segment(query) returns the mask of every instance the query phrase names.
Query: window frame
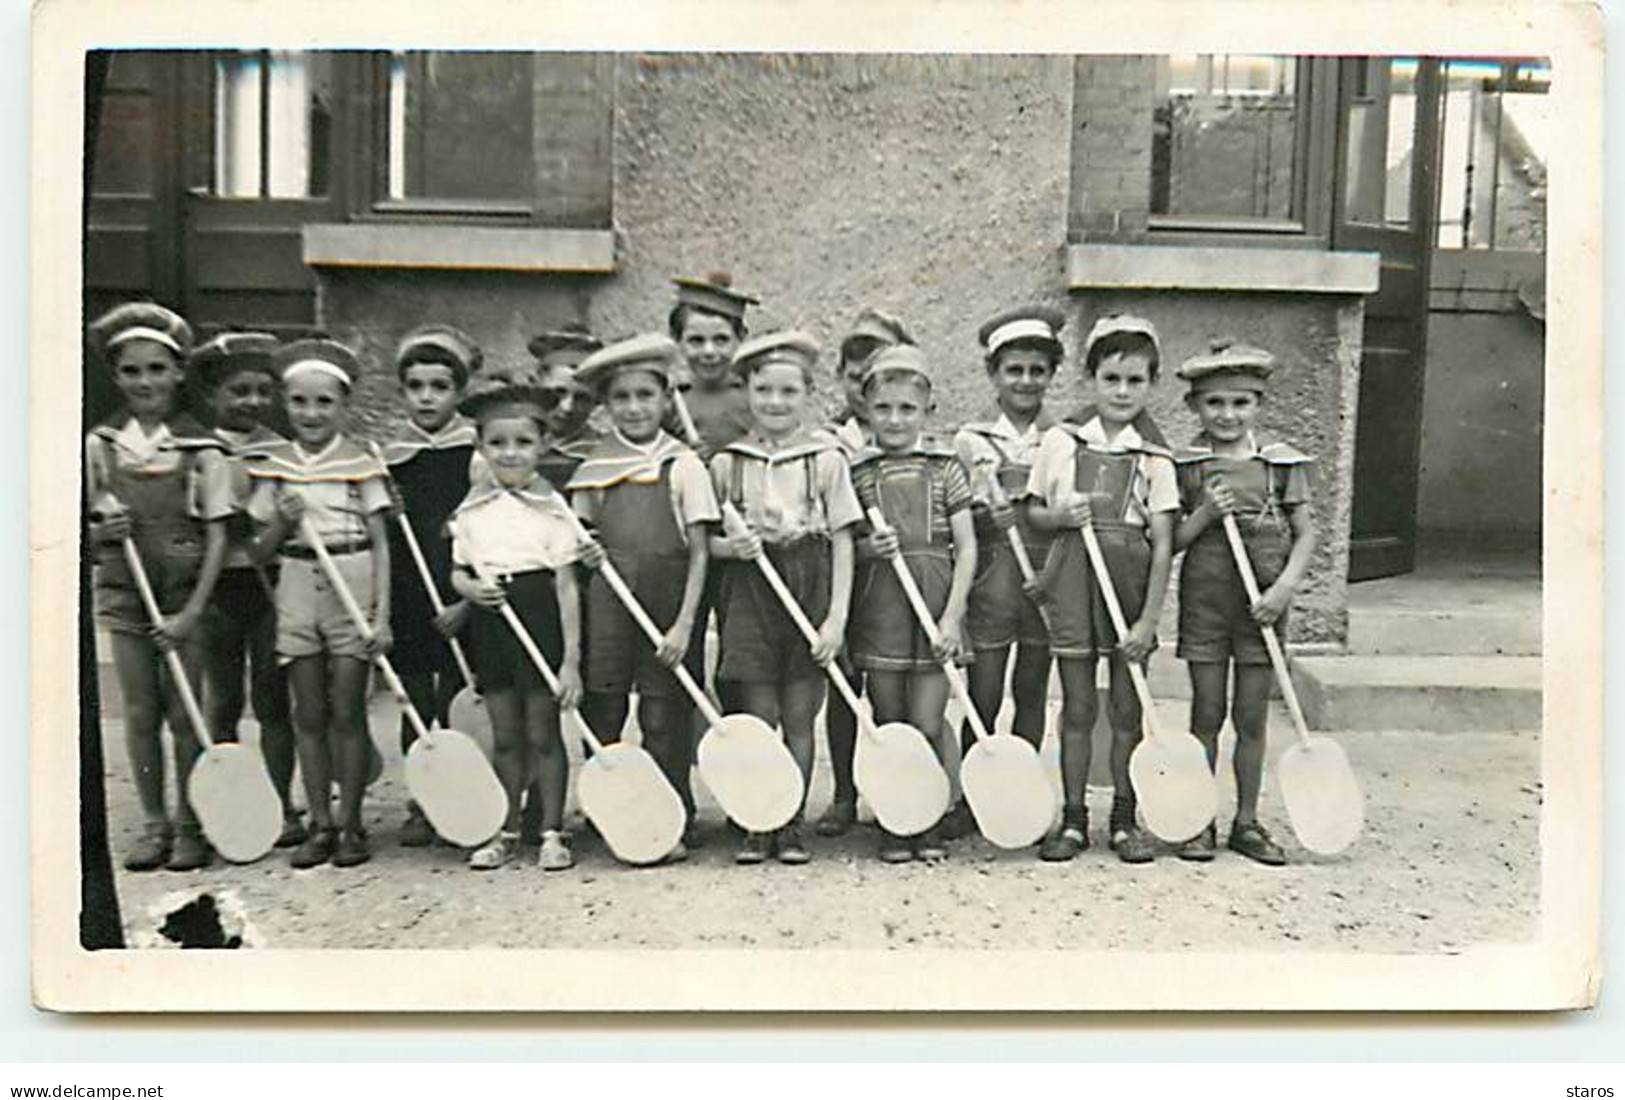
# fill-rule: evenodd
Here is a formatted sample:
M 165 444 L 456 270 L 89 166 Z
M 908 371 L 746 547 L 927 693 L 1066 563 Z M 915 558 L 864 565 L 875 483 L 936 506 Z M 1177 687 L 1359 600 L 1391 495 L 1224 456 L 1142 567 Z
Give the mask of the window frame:
M 1156 245 L 1326 249 L 1330 244 L 1332 211 L 1331 188 L 1334 177 L 1337 134 L 1337 67 L 1335 57 L 1296 54 L 1298 106 L 1295 119 L 1293 181 L 1294 204 L 1301 213 L 1299 218 L 1275 219 L 1147 213 L 1145 243 Z

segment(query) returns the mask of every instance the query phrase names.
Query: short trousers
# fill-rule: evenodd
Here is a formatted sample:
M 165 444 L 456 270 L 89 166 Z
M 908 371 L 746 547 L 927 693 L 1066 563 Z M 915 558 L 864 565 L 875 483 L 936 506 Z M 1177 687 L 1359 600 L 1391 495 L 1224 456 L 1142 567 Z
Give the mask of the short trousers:
M 586 624 L 593 643 L 585 648 L 587 691 L 622 696 L 635 689 L 640 695 L 667 698 L 688 698 L 673 672 L 656 659 L 654 647 L 600 575 L 595 573 L 587 584 Z M 662 631 L 675 621 L 681 606 L 688 565 L 688 553 L 685 548 L 679 553 L 646 559 L 633 569 L 620 569 L 647 614 Z M 704 621 L 697 615 L 683 663 L 696 682 L 704 682 Z
M 204 614 L 204 633 L 208 646 L 208 690 L 212 710 L 223 699 L 233 700 L 239 709 L 230 720 L 240 717 L 245 665 L 252 665 L 252 697 L 256 717 L 263 726 L 268 723 L 286 727 L 289 720 L 289 701 L 284 670 L 276 664 L 276 616 L 274 598 L 277 571 L 274 565 L 262 574 L 249 566 L 223 569 Z M 216 731 L 218 737 L 234 731 Z
M 1049 624 L 1051 654 L 1060 659 L 1095 659 L 1112 654 L 1120 641 L 1098 587 L 1081 533 L 1070 531 L 1054 541 L 1039 580 Z M 1132 626 L 1145 608 L 1152 548 L 1142 529 L 1098 526 L 1096 532 L 1126 623 Z
M 99 626 L 113 633 L 148 634 L 153 624 L 137 589 L 124 566 L 121 547 L 114 545 L 110 552 L 118 561 L 105 566 L 98 564 L 93 579 L 93 597 L 96 620 Z M 185 606 L 195 585 L 197 561 L 189 561 L 176 570 L 148 565 L 149 576 L 160 611 L 167 616 L 177 613 Z M 98 550 L 98 561 L 104 560 L 108 550 Z
M 403 560 L 392 556 L 391 609 L 392 646 L 389 659 L 402 676 L 457 675 L 457 665 L 446 640 L 435 626 L 435 613 L 414 564 L 408 556 Z M 437 577 L 441 584 L 440 594 L 443 600 L 452 591 L 449 582 Z M 391 544 L 392 555 L 398 546 Z
M 861 568 L 847 641 L 852 663 L 860 669 L 881 672 L 916 672 L 937 670 L 940 666 L 889 561 L 868 561 Z M 934 617 L 940 618 L 951 588 L 953 564 L 945 548 L 906 552 L 904 556 L 928 609 Z
M 300 658 L 323 654 L 367 659 L 367 642 L 347 613 L 341 599 L 329 584 L 318 561 L 284 556 L 280 560 L 276 597 L 277 634 L 276 652 L 279 663 L 286 664 Z M 373 613 L 373 560 L 370 551 L 333 556 L 336 569 L 351 591 L 364 616 L 370 620 Z
M 1014 643 L 1036 647 L 1049 645 L 1048 632 L 1039 609 L 1026 595 L 1018 563 L 1004 532 L 995 530 L 988 535 L 989 542 L 978 541 L 978 567 L 967 600 L 965 627 L 970 646 L 975 650 L 1000 650 Z M 1028 547 L 1035 571 L 1043 572 L 1046 551 Z
M 824 675 L 822 668 L 813 661 L 809 645 L 763 578 L 754 561 L 730 561 L 723 563 L 719 595 L 720 657 L 716 678 L 757 683 L 783 684 Z M 769 545 L 765 551 L 809 619 L 816 627 L 828 616 L 830 602 L 831 543 L 825 538 L 808 538 L 789 545 Z
M 517 689 L 528 691 L 548 691 L 545 683 L 504 616 L 499 612 L 475 606 L 470 614 L 471 656 L 477 686 L 481 692 Z M 555 673 L 559 672 L 563 651 L 563 640 L 554 573 L 549 570 L 533 570 L 508 576 L 503 581 L 509 603 Z
M 1213 663 L 1234 660 L 1238 665 L 1269 665 L 1269 654 L 1223 532 L 1216 524 L 1195 541 L 1185 553 L 1180 573 L 1178 657 L 1192 663 Z M 1242 531 L 1261 592 L 1279 577 L 1287 558 L 1291 542 L 1283 530 L 1268 527 Z M 1288 616 L 1282 615 L 1277 627 L 1284 637 Z

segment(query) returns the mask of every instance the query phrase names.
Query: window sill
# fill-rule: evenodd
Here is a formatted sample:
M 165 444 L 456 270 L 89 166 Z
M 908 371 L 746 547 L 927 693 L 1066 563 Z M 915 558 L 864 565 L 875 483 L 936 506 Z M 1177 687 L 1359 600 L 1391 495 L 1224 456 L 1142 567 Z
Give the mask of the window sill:
M 609 274 L 615 271 L 614 234 L 609 230 L 591 230 L 434 224 L 327 224 L 307 224 L 303 229 L 303 260 L 312 267 L 391 268 Z
M 1368 294 L 1378 289 L 1379 255 L 1374 252 L 1196 246 L 1085 244 L 1068 245 L 1068 280 L 1070 289 L 1146 289 L 1343 294 Z

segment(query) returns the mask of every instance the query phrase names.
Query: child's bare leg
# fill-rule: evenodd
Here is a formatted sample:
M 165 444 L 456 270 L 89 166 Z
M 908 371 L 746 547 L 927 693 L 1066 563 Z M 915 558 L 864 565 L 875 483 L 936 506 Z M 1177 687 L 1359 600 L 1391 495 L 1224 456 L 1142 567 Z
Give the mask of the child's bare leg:
M 493 766 L 508 801 L 508 810 L 503 827 L 508 832 L 518 831 L 520 816 L 520 795 L 526 780 L 526 737 L 524 704 L 520 691 L 510 688 L 486 691 L 485 702 L 492 725 L 494 745 Z
M 1237 737 L 1233 763 L 1237 792 L 1236 826 L 1243 826 L 1255 823 L 1266 749 L 1268 705 L 1273 676 L 1271 667 L 1237 664 L 1232 718 Z
M 171 682 L 167 668 L 161 672 L 162 696 L 172 735 L 172 753 L 177 782 L 177 822 L 183 826 L 194 826 L 198 823 L 187 793 L 190 774 L 202 747 L 185 707 L 181 703 L 178 688 Z M 195 639 L 178 649 L 184 670 L 195 698 L 200 695 L 203 684 L 202 656 L 199 642 Z
M 1137 804 L 1129 771 L 1130 758 L 1142 737 L 1142 708 L 1130 676 L 1128 664 L 1115 652 L 1110 659 L 1110 721 L 1113 732 L 1110 765 L 1114 791 L 1109 829 L 1113 835 L 1121 831 L 1132 831 L 1135 827 Z
M 123 703 L 126 747 L 143 815 L 149 828 L 166 827 L 168 822 L 164 789 L 164 756 L 161 738 L 162 706 L 155 644 L 143 636 L 114 631 L 110 636 L 115 670 Z
M 285 671 L 277 665 L 274 650 L 274 631 L 266 630 L 250 641 L 251 678 L 250 687 L 253 710 L 260 727 L 260 746 L 273 784 L 283 805 L 285 815 L 292 813 L 291 788 L 295 759 L 295 740 L 289 712 L 288 684 Z
M 724 708 L 725 713 L 740 711 L 754 715 L 770 726 L 779 726 L 781 718 L 781 690 L 778 684 L 740 681 L 727 681 L 734 685 L 732 690 L 737 706 L 731 709 Z
M 287 668 L 293 706 L 293 721 L 297 739 L 297 755 L 313 829 L 320 830 L 332 829 L 331 790 L 335 761 L 327 736 L 329 702 L 325 656 L 316 655 L 295 659 Z
M 868 673 L 868 688 L 874 719 L 879 724 L 909 720 L 908 675 L 902 672 L 873 670 Z M 929 737 L 932 727 L 925 727 Z
M 1191 732 L 1203 745 L 1211 768 L 1216 768 L 1218 756 L 1218 740 L 1228 706 L 1228 661 L 1212 662 L 1189 662 L 1188 668 L 1192 689 Z
M 826 711 L 826 732 L 834 780 L 833 803 L 854 805 L 857 798 L 854 777 L 854 759 L 856 744 L 857 718 L 840 694 L 830 694 Z M 853 676 L 855 690 L 862 692 L 862 680 Z
M 332 701 L 329 722 L 340 788 L 339 819 L 342 828 L 357 832 L 362 829 L 361 810 L 369 761 L 366 704 L 368 664 L 359 658 L 334 656 L 328 662 Z
M 908 708 L 908 721 L 925 734 L 939 760 L 946 760 L 949 747 L 948 740 L 953 734 L 942 721 L 948 700 L 949 692 L 946 676 L 940 670 L 913 672 L 907 676 Z
M 582 715 L 598 740 L 606 745 L 617 743 L 621 737 L 625 724 L 629 707 L 628 695 L 605 692 L 592 692 L 585 695 L 581 708 Z
M 678 794 L 687 815 L 692 820 L 695 810 L 690 780 L 690 733 L 692 726 L 692 709 L 685 698 L 647 695 L 640 697 L 639 722 L 644 734 L 644 745 Z
M 207 689 L 205 710 L 211 735 L 216 741 L 237 741 L 238 727 L 244 707 L 244 673 L 250 654 L 251 638 L 240 624 L 231 622 L 229 614 L 211 614 L 205 620 L 211 627 L 207 639 L 209 650 L 206 672 Z M 252 672 L 257 683 L 261 674 L 257 663 Z M 248 628 L 256 631 L 259 624 L 254 624 Z
M 1051 657 L 1047 646 L 1037 646 L 1018 643 L 1011 683 L 1011 692 L 1015 705 L 1012 731 L 1037 747 L 1041 744 L 1046 726 L 1048 685 Z
M 433 673 L 415 673 L 400 676 L 411 705 L 426 725 L 435 725 L 440 717 Z M 417 736 L 404 712 L 400 719 L 400 744 L 403 754 L 409 751 Z
M 438 724 L 443 728 L 449 728 L 451 703 L 464 686 L 459 672 L 442 670 L 433 675 L 434 688 L 433 701 L 433 713 Z
M 537 757 L 537 777 L 542 796 L 541 825 L 544 832 L 561 830 L 568 780 L 568 761 L 560 734 L 560 723 L 558 709 L 551 694 L 544 689 L 526 692 L 524 699 L 526 736 Z M 513 823 L 517 825 L 517 810 L 511 810 Z M 514 797 L 511 804 L 517 808 L 518 800 Z
M 1092 734 L 1098 710 L 1094 659 L 1061 658 L 1058 663 L 1063 694 L 1060 757 L 1063 785 L 1064 815 L 1067 821 L 1080 822 L 1085 819 L 1085 790 L 1092 757 Z
M 810 783 L 814 758 L 814 721 L 825 694 L 825 681 L 822 675 L 790 681 L 784 685 L 781 700 L 781 722 L 788 748 L 802 775 L 804 787 Z
M 975 651 L 974 660 L 969 672 L 968 687 L 973 707 L 985 726 L 991 729 L 1004 699 L 1005 676 L 1010 646 L 993 649 L 982 649 Z M 970 750 L 976 739 L 968 721 L 962 721 L 960 739 L 962 753 Z

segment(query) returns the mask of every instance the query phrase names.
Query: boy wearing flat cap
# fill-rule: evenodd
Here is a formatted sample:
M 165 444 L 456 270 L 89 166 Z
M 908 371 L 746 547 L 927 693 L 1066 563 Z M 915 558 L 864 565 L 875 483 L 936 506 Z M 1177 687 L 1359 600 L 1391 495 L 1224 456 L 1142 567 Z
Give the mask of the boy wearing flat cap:
M 287 668 L 292 695 L 298 759 L 310 818 L 310 836 L 292 852 L 290 866 L 307 869 L 330 861 L 341 868 L 362 864 L 371 858 L 361 810 L 373 748 L 367 732 L 366 694 L 372 661 L 391 647 L 390 552 L 386 521 L 392 503 L 383 462 L 344 433 L 359 363 L 349 347 L 327 338 L 309 338 L 282 345 L 274 354 L 293 440 L 267 446 L 247 463 L 251 487 L 247 510 L 257 527 L 251 554 L 261 563 L 280 558 L 276 599 L 278 660 Z M 354 624 L 301 531 L 305 519 L 333 559 L 338 574 L 370 620 L 370 642 Z M 337 814 L 332 805 L 333 781 L 340 787 Z
M 603 742 L 619 740 L 633 689 L 639 694 L 639 724 L 645 735 L 645 744 L 684 803 L 689 823 L 684 840 L 668 859 L 681 859 L 696 842 L 695 809 L 690 776 L 693 759 L 693 706 L 672 671 L 681 663 L 697 680 L 703 676 L 703 643 L 696 634 L 709 559 L 709 533 L 720 517 L 710 478 L 695 452 L 662 429 L 679 352 L 673 341 L 658 332 L 617 342 L 585 358 L 576 376 L 601 399 L 614 425 L 574 472 L 568 486 L 576 514 L 593 529 L 598 542 L 663 636 L 658 647 L 650 643 L 599 573 L 592 576 L 587 595 L 586 717 Z
M 1202 427 L 1190 445 L 1175 452 L 1183 517 L 1175 534 L 1175 548 L 1186 550 L 1181 569 L 1178 655 L 1187 661 L 1193 690 L 1192 733 L 1204 743 L 1210 763 L 1216 764 L 1219 732 L 1225 717 L 1230 665 L 1234 663 L 1234 695 L 1229 711 L 1238 738 L 1233 759 L 1238 803 L 1227 846 L 1266 866 L 1284 864 L 1285 855 L 1256 818 L 1266 745 L 1267 709 L 1273 674 L 1260 630 L 1281 628 L 1292 597 L 1306 575 L 1314 547 L 1308 456 L 1285 442 L 1265 440 L 1253 429 L 1275 367 L 1275 358 L 1263 348 L 1217 340 L 1208 353 L 1187 359 L 1177 373 L 1190 387 L 1186 400 Z M 1262 592 L 1257 603 L 1249 602 L 1223 529 L 1222 516 L 1234 515 Z M 1216 850 L 1216 828 L 1212 825 L 1180 849 L 1181 859 L 1211 860 Z
M 914 344 L 913 338 L 900 320 L 871 306 L 863 309 L 841 342 L 836 372 L 844 393 L 846 407 L 825 428 L 841 447 L 849 462 L 854 461 L 874 443 L 863 395 L 864 378 L 870 361 L 886 347 Z M 826 712 L 826 727 L 835 786 L 833 799 L 814 827 L 819 836 L 833 837 L 845 834 L 857 821 L 857 795 L 853 771 L 857 728 L 856 717 L 839 694 L 829 696 Z M 864 671 L 852 666 L 846 670 L 856 692 L 864 691 Z
M 1038 746 L 1044 734 L 1050 659 L 1048 635 L 1037 607 L 1023 589 L 1022 578 L 1006 532 L 1017 529 L 1035 568 L 1042 568 L 1052 535 L 1030 523 L 1027 482 L 1043 436 L 1053 423 L 1044 402 L 1065 352 L 1059 336 L 1066 320 L 1061 311 L 1045 306 L 1025 306 L 1004 310 L 981 325 L 978 334 L 986 373 L 996 398 L 991 414 L 963 425 L 953 443 L 971 477 L 979 558 L 966 613 L 966 632 L 973 656 L 968 687 L 981 717 L 990 725 L 1004 701 L 1006 673 L 1014 646 L 1014 667 L 1009 690 L 1015 705 L 1013 732 Z M 972 830 L 973 824 L 962 800 L 952 808 L 945 824 L 950 839 Z M 961 731 L 962 748 L 968 750 L 975 740 L 967 724 Z
M 807 781 L 813 765 L 813 724 L 824 695 L 823 664 L 835 657 L 843 644 L 850 605 L 853 557 L 852 528 L 862 517 L 841 448 L 828 433 L 809 430 L 804 423 L 819 344 L 804 332 L 787 331 L 755 337 L 738 348 L 735 367 L 744 378 L 753 427 L 749 434 L 728 444 L 713 458 L 709 470 L 718 496 L 731 502 L 745 520 L 744 529 L 725 527 L 711 538 L 711 554 L 720 561 L 719 619 L 721 642 L 717 679 L 736 681 L 742 708 L 782 727 L 787 745 Z M 757 864 L 775 855 L 783 863 L 801 864 L 811 859 L 801 835 L 801 813 L 775 834 L 748 834 L 735 862 Z M 810 648 L 753 562 L 766 553 L 819 633 L 819 645 Z
M 287 441 L 265 423 L 278 396 L 272 356 L 279 342 L 272 334 L 229 330 L 194 348 L 188 362 L 213 420 L 214 433 L 225 446 L 236 513 L 227 522 L 226 558 L 206 615 L 206 631 L 209 642 L 207 713 L 215 738 L 234 741 L 244 706 L 244 684 L 247 671 L 253 712 L 260 727 L 260 744 L 270 777 L 283 805 L 284 825 L 276 846 L 288 848 L 305 840 L 306 830 L 291 802 L 294 748 L 286 675 L 275 659 L 275 564 L 257 568 L 249 555 L 253 527 L 246 514 L 249 484 L 246 461 L 265 447 Z
M 476 453 L 476 432 L 472 420 L 458 412 L 458 403 L 484 362 L 481 350 L 467 334 L 448 324 L 428 324 L 412 329 L 401 340 L 395 354 L 396 370 L 409 415 L 381 451 L 405 518 L 410 525 L 446 611 L 437 616 L 398 523 L 389 525 L 393 646 L 390 657 L 416 710 L 427 721 L 447 724 L 452 699 L 464 684 L 446 638 L 462 626 L 469 610 L 450 588 L 451 563 L 447 524 L 453 511 L 469 492 Z M 420 847 L 434 842 L 433 830 L 416 804 L 411 802 L 399 836 L 403 846 Z M 403 753 L 410 750 L 416 734 L 403 715 L 399 735 Z
M 226 520 L 235 510 L 221 441 L 180 410 L 185 360 L 192 343 L 191 327 L 178 315 L 155 303 L 141 302 L 118 306 L 88 326 L 89 349 L 110 370 L 121 397 L 121 407 L 86 436 L 85 460 L 97 623 L 107 631 L 125 710 L 125 738 L 145 827 L 124 856 L 126 870 L 190 870 L 206 865 L 212 856 L 184 791 L 200 746 L 173 689 L 160 687 L 168 677 L 164 651 L 177 651 L 197 691 L 202 689 L 206 642 L 203 618 L 224 557 Z M 163 620 L 152 623 L 122 547 L 132 541 L 151 582 Z M 173 819 L 166 808 L 163 726 L 166 717 L 171 728 L 174 769 L 180 794 Z
M 731 368 L 734 354 L 748 333 L 745 317 L 748 306 L 760 304 L 757 298 L 732 289 L 732 277 L 720 271 L 704 279 L 676 278 L 677 301 L 668 318 L 670 334 L 681 350 L 682 358 L 673 385 L 695 431 L 691 437 L 679 416 L 679 429 L 704 461 L 752 428 L 742 384 Z

